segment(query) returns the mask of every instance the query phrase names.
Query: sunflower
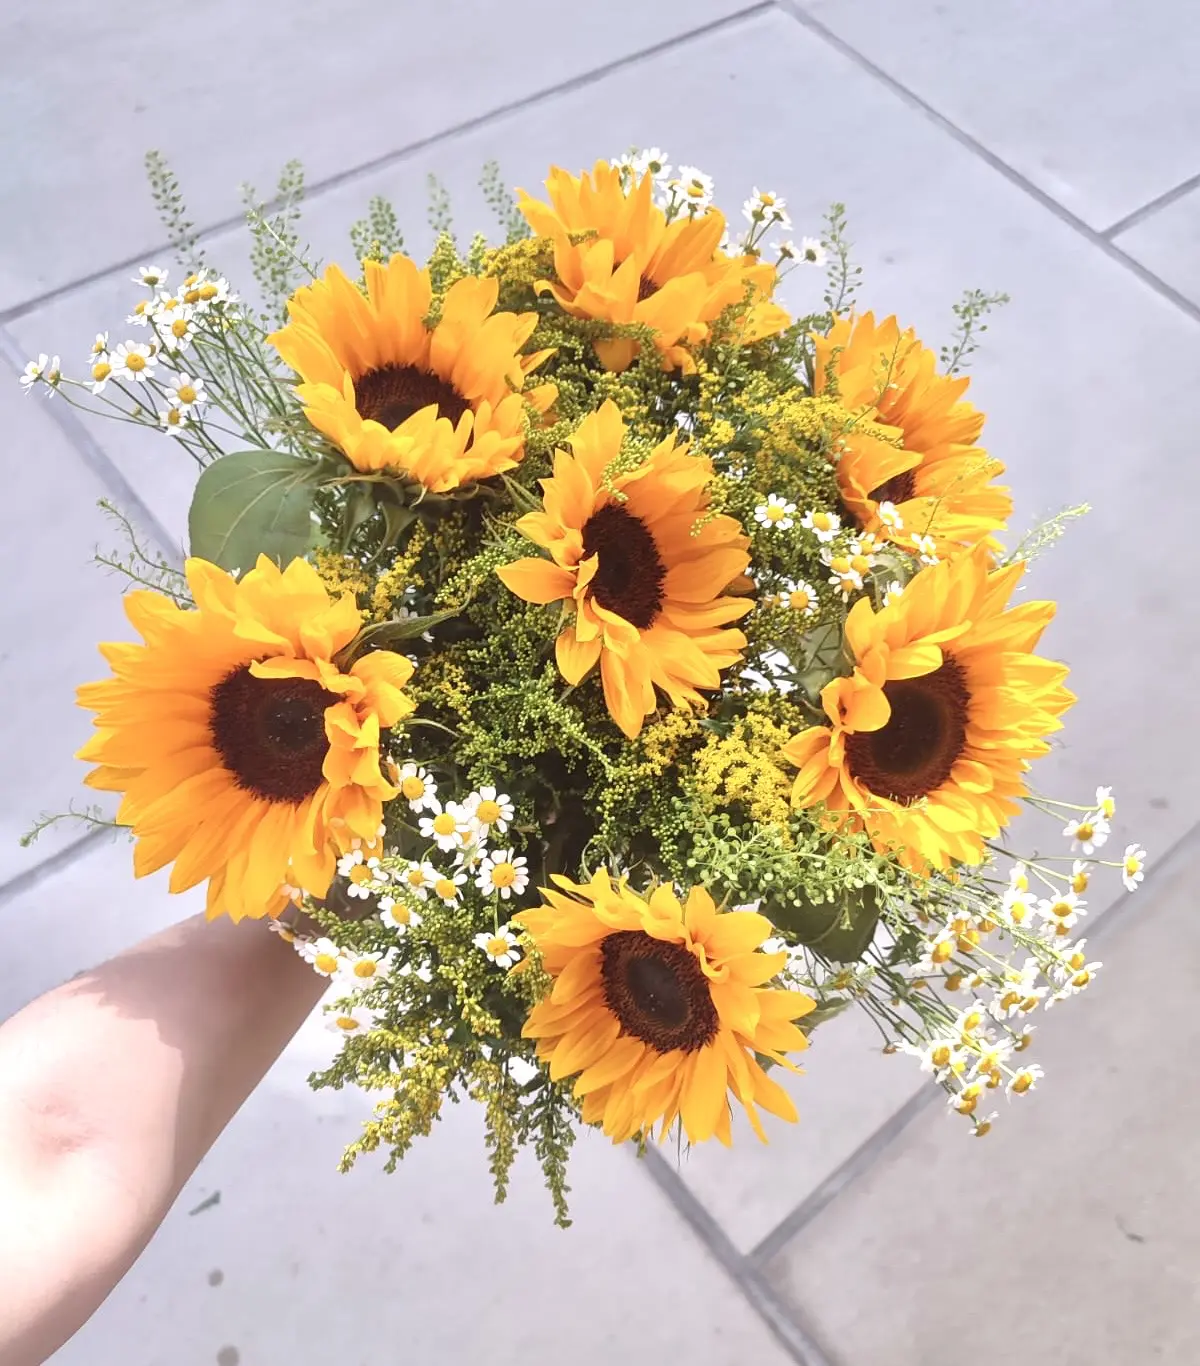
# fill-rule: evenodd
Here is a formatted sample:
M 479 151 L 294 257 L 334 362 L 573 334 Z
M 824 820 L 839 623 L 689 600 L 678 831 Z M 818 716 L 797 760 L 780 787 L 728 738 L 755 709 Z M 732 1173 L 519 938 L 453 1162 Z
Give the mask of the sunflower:
M 653 330 L 664 369 L 695 370 L 688 348 L 707 339 L 711 325 L 725 309 L 750 299 L 733 339 L 746 344 L 781 331 L 791 323 L 786 311 L 769 300 L 776 280 L 775 268 L 752 257 L 732 257 L 720 249 L 726 219 L 717 209 L 669 221 L 653 200 L 653 176 L 648 173 L 628 188 L 619 170 L 599 160 L 592 171 L 576 177 L 556 166 L 545 183 L 551 203 L 540 202 L 519 190 L 518 207 L 535 233 L 554 243 L 556 281 L 538 281 L 538 292 L 549 292 L 571 316 L 620 324 L 641 324 Z M 619 337 L 595 340 L 595 350 L 606 370 L 622 371 L 630 365 L 640 349 L 636 338 Z
M 125 793 L 116 819 L 135 834 L 134 872 L 140 877 L 174 861 L 169 890 L 178 893 L 208 878 L 207 914 L 239 918 L 278 914 L 285 903 L 283 883 L 322 897 L 332 881 L 337 853 L 355 840 L 376 840 L 384 802 L 398 792 L 381 776 L 379 748 L 381 729 L 394 725 L 414 709 L 402 689 L 413 671 L 407 658 L 388 652 L 367 653 L 343 673 L 334 657 L 358 632 L 361 617 L 351 593 L 332 601 L 312 565 L 298 558 L 283 572 L 264 556 L 239 582 L 208 561 L 192 558 L 185 567 L 196 609 L 186 611 L 156 592 L 135 591 L 124 597 L 128 618 L 146 642 L 101 645 L 115 676 L 78 689 L 79 704 L 96 712 L 97 732 L 77 756 L 100 764 L 85 779 L 91 787 Z
M 704 888 L 692 887 L 683 906 L 669 886 L 660 886 L 644 899 L 601 870 L 582 886 L 556 874 L 552 879 L 563 891 L 542 890 L 547 905 L 515 916 L 534 941 L 555 984 L 547 998 L 533 1008 L 524 1027 L 555 1080 L 578 1074 L 574 1093 L 583 1099 L 582 1117 L 619 1142 L 638 1135 L 649 1137 L 657 1123 L 664 1138 L 677 1118 L 690 1142 L 716 1137 L 727 1146 L 731 1142 L 729 1090 L 744 1107 L 758 1136 L 766 1142 L 756 1106 L 792 1122 L 797 1118 L 792 1100 L 756 1061 L 760 1055 L 795 1071 L 782 1052 L 806 1048 L 806 1037 L 792 1021 L 812 1011 L 814 1003 L 800 992 L 763 987 L 782 969 L 787 955 L 758 951 L 775 929 L 763 915 L 746 912 L 719 913 Z
M 747 540 L 733 517 L 707 514 L 706 486 L 712 477 L 711 462 L 677 446 L 672 433 L 639 464 L 615 474 L 626 426 L 616 405 L 608 400 L 581 423 L 572 440 L 573 454 L 556 451 L 553 477 L 543 480 L 544 510 L 521 517 L 516 527 L 553 557 L 523 559 L 498 569 L 501 580 L 517 595 L 532 603 L 573 602 L 576 616 L 559 634 L 555 651 L 560 671 L 571 685 L 579 683 L 598 662 L 606 702 L 613 719 L 629 738 L 635 737 L 656 705 L 655 684 L 678 706 L 704 703 L 698 688 L 718 689 L 721 669 L 736 663 L 747 640 L 740 630 L 723 628 L 750 610 L 751 602 L 722 593 L 748 567 Z
M 785 745 L 782 755 L 799 769 L 791 798 L 798 809 L 823 802 L 834 823 L 868 831 L 877 849 L 896 851 L 903 865 L 916 871 L 984 860 L 984 841 L 994 837 L 1017 810 L 1030 760 L 1050 749 L 1044 737 L 1061 727 L 1058 718 L 1076 699 L 1063 685 L 1068 667 L 1031 653 L 1055 610 L 1053 602 L 1033 601 L 1007 607 L 1023 569 L 1020 563 L 990 572 L 987 546 L 922 570 L 878 612 L 865 597 L 856 602 L 846 621 L 846 641 L 856 663 L 852 676 L 831 681 L 821 693 L 830 725 L 808 728 Z
M 837 471 L 842 499 L 849 515 L 862 528 L 911 546 L 913 535 L 932 536 L 941 557 L 986 539 L 1005 524 L 1013 509 L 1009 490 L 992 482 L 1005 468 L 978 446 L 985 416 L 962 398 L 970 380 L 937 374 L 935 354 L 923 346 L 911 329 L 901 332 L 894 316 L 877 325 L 871 312 L 856 320 L 840 319 L 826 336 L 815 336 L 815 392 L 821 394 L 832 386 L 843 406 L 856 418 L 844 435 Z M 893 503 L 902 525 L 887 525 L 879 518 L 879 503 Z
M 437 493 L 511 469 L 523 456 L 526 402 L 543 412 L 556 396 L 553 384 L 522 392 L 526 376 L 551 353 L 518 354 L 536 327 L 537 314 L 494 313 L 500 282 L 495 278 L 466 277 L 453 283 L 445 294 L 436 326 L 425 323 L 434 303 L 430 274 L 399 253 L 387 263 L 364 262 L 365 294 L 334 265 L 318 280 L 297 290 L 288 303 L 289 324 L 267 338 L 302 381 L 295 387 L 309 421 L 343 451 L 355 469 L 365 472 L 387 471 L 407 475 Z

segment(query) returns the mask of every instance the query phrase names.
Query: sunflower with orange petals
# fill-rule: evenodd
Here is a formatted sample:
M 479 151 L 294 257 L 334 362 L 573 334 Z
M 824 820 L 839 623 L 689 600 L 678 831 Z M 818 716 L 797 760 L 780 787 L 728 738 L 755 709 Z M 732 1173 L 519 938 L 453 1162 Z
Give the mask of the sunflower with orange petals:
M 725 592 L 749 565 L 748 540 L 733 517 L 709 514 L 706 489 L 714 474 L 709 459 L 692 455 L 670 434 L 639 464 L 615 474 L 626 429 L 618 406 L 608 401 L 582 421 L 571 442 L 572 452 L 556 451 L 553 477 L 542 480 L 544 511 L 526 514 L 516 523 L 518 530 L 549 553 L 550 558 L 529 557 L 499 568 L 499 577 L 515 595 L 535 603 L 565 602 L 574 608 L 574 616 L 557 637 L 556 656 L 560 672 L 571 685 L 579 683 L 598 663 L 608 711 L 626 736 L 635 738 L 656 706 L 656 687 L 676 706 L 704 704 L 700 689 L 720 688 L 721 670 L 737 663 L 747 638 L 728 624 L 744 616 L 753 604 Z
M 648 173 L 628 186 L 619 169 L 599 160 L 591 172 L 577 177 L 558 167 L 552 168 L 546 184 L 550 203 L 538 201 L 519 190 L 518 207 L 535 233 L 553 242 L 556 279 L 537 281 L 538 292 L 549 292 L 571 316 L 620 324 L 640 324 L 651 330 L 665 370 L 695 371 L 689 348 L 708 339 L 713 325 L 725 310 L 747 301 L 730 339 L 745 345 L 783 330 L 792 321 L 784 309 L 770 300 L 777 276 L 774 267 L 751 257 L 733 257 L 720 249 L 726 219 L 715 209 L 670 220 L 653 199 L 653 176 Z M 606 370 L 623 371 L 635 360 L 641 346 L 635 337 L 610 337 L 595 340 L 595 351 Z
M 902 333 L 894 316 L 876 324 L 872 312 L 855 320 L 839 319 L 825 336 L 815 336 L 814 393 L 833 393 L 854 419 L 844 432 L 836 470 L 843 504 L 859 527 L 911 547 L 914 536 L 932 536 L 937 554 L 943 557 L 982 541 L 990 542 L 1012 514 L 1012 500 L 1008 489 L 993 482 L 1005 468 L 978 445 L 985 416 L 962 398 L 970 380 L 937 373 L 935 354 L 922 345 L 911 328 Z M 899 521 L 879 517 L 882 503 L 893 504 Z
M 794 1022 L 814 1009 L 814 1002 L 802 993 L 767 986 L 785 966 L 786 953 L 764 953 L 761 946 L 776 931 L 764 916 L 749 912 L 719 912 L 705 888 L 693 887 L 682 904 L 669 886 L 661 885 L 644 898 L 600 870 L 584 885 L 555 874 L 556 890 L 543 889 L 546 906 L 514 917 L 531 936 L 554 983 L 549 995 L 531 1010 L 522 1034 L 533 1039 L 554 1080 L 574 1076 L 584 1122 L 598 1124 L 616 1142 L 652 1136 L 656 1124 L 663 1139 L 677 1120 L 690 1143 L 715 1137 L 727 1147 L 732 1141 L 730 1093 L 743 1107 L 759 1139 L 766 1141 L 757 1107 L 794 1123 L 798 1116 L 789 1094 L 759 1065 L 760 1056 L 796 1072 L 784 1053 L 807 1048 L 806 1036 Z
M 80 687 L 78 704 L 96 712 L 96 732 L 77 756 L 98 764 L 85 781 L 93 788 L 124 793 L 116 820 L 134 831 L 134 873 L 141 877 L 171 863 L 170 890 L 177 893 L 208 879 L 207 915 L 233 918 L 276 916 L 287 903 L 284 884 L 320 898 L 330 889 L 337 856 L 355 840 L 376 841 L 384 803 L 398 794 L 380 770 L 380 732 L 411 714 L 414 704 L 402 690 L 414 668 L 402 654 L 371 652 L 344 669 L 335 657 L 357 635 L 363 620 L 351 593 L 332 600 L 311 564 L 297 558 L 283 572 L 265 556 L 240 581 L 203 559 L 188 559 L 185 572 L 196 607 L 187 611 L 156 591 L 130 592 L 124 600 L 127 616 L 145 642 L 101 645 L 114 677 Z
M 1045 737 L 1061 727 L 1060 717 L 1076 699 L 1063 685 L 1068 667 L 1032 653 L 1056 608 L 1051 601 L 1007 605 L 1025 568 L 1020 562 L 989 573 L 989 552 L 984 545 L 969 553 L 922 570 L 887 606 L 875 611 L 867 597 L 856 602 L 846 621 L 845 639 L 854 661 L 853 674 L 827 683 L 820 696 L 830 724 L 806 729 L 785 746 L 782 755 L 799 769 L 791 796 L 796 809 L 823 804 L 834 824 L 867 831 L 879 851 L 894 851 L 904 865 L 918 872 L 985 861 L 985 846 L 1018 811 L 1029 761 L 1050 749 Z
M 513 469 L 523 457 L 528 407 L 542 413 L 557 396 L 554 384 L 525 389 L 526 379 L 552 352 L 520 353 L 536 328 L 537 314 L 495 313 L 500 281 L 493 277 L 464 277 L 448 287 L 435 326 L 426 322 L 434 301 L 430 272 L 398 253 L 386 263 L 364 262 L 365 291 L 332 265 L 321 278 L 297 290 L 288 303 L 289 323 L 267 339 L 301 379 L 295 388 L 309 422 L 343 452 L 355 469 L 367 473 L 388 472 L 412 478 L 436 494 Z

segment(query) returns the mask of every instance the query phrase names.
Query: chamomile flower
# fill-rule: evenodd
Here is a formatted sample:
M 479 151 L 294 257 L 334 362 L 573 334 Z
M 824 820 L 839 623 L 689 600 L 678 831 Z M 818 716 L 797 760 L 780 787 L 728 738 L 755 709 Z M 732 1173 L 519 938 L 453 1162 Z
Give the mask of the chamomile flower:
M 132 325 L 144 327 L 148 326 L 156 310 L 157 302 L 155 298 L 151 297 L 140 301 L 136 304 L 131 314 L 127 316 L 126 322 Z
M 800 262 L 820 267 L 824 265 L 827 259 L 827 251 L 820 239 L 805 235 L 801 240 L 797 258 Z
M 958 1013 L 954 1023 L 954 1029 L 964 1041 L 971 1039 L 984 1028 L 988 1020 L 988 1013 L 982 1003 L 976 1001 Z
M 887 584 L 883 590 L 881 600 L 882 606 L 886 607 L 904 592 L 905 585 L 898 580 L 893 580 Z
M 1077 895 L 1081 895 L 1087 890 L 1090 879 L 1090 866 L 1086 861 L 1074 860 L 1069 883 L 1071 891 Z
M 430 890 L 440 875 L 437 869 L 427 862 L 412 862 L 400 875 L 397 880 L 407 894 L 414 896 L 421 900 L 425 900 Z
M 1004 894 L 1001 903 L 1003 912 L 1013 924 L 1022 925 L 1032 922 L 1034 916 L 1038 909 L 1038 898 L 1026 888 L 1025 890 L 1015 887 L 1009 887 Z
M 182 352 L 188 348 L 194 335 L 195 329 L 192 310 L 184 305 L 177 305 L 173 307 L 161 309 L 154 317 L 155 328 L 162 340 L 164 349 L 174 352 Z
M 911 546 L 918 555 L 920 562 L 925 565 L 935 565 L 940 562 L 937 553 L 937 544 L 932 536 L 915 533 L 910 538 Z
M 436 801 L 428 808 L 432 814 L 419 818 L 419 830 L 422 837 L 434 841 L 442 852 L 450 852 L 460 847 L 469 829 L 469 824 L 464 811 L 457 803 L 449 802 L 444 808 Z
M 971 1137 L 981 1138 L 987 1135 L 993 1127 L 993 1123 L 999 1116 L 999 1111 L 994 1111 L 984 1117 L 975 1117 L 975 1123 L 971 1131 Z
M 140 266 L 138 276 L 133 278 L 134 283 L 141 284 L 152 290 L 156 290 L 168 280 L 168 271 L 156 265 Z
M 949 1108 L 960 1114 L 973 1115 L 980 1099 L 983 1095 L 986 1083 L 976 1080 L 968 1083 L 959 1090 L 948 1097 L 948 1104 Z
M 841 520 L 838 514 L 810 509 L 804 513 L 800 523 L 801 527 L 812 532 L 821 543 L 828 543 L 832 541 L 841 528 Z
M 667 160 L 668 153 L 657 147 L 650 147 L 633 154 L 630 164 L 635 176 L 640 180 L 648 172 L 656 182 L 665 182 L 670 176 L 671 167 Z
M 158 412 L 159 423 L 163 430 L 173 435 L 180 435 L 186 427 L 186 416 L 178 407 L 172 407 Z
M 337 868 L 340 875 L 348 880 L 347 895 L 352 898 L 368 899 L 372 894 L 373 886 L 377 886 L 383 878 L 379 859 L 374 857 L 366 858 L 361 847 L 345 855 L 338 861 Z
M 1025 863 L 1018 861 L 1013 864 L 1009 874 L 1009 884 L 1011 889 L 1025 892 L 1029 891 L 1028 869 Z
M 919 1044 L 901 1043 L 901 1050 L 920 1059 L 920 1071 L 931 1073 L 938 1081 L 961 1072 L 966 1068 L 966 1059 L 958 1039 L 946 1037 L 938 1037 Z
M 1112 787 L 1102 787 L 1096 788 L 1095 804 L 1100 815 L 1107 821 L 1111 821 L 1115 815 L 1115 800 L 1112 796 Z
M 114 377 L 142 384 L 154 376 L 155 358 L 150 346 L 144 343 L 130 341 L 121 343 L 112 352 L 111 361 Z
M 515 807 L 510 797 L 499 793 L 495 786 L 487 785 L 470 794 L 462 805 L 472 829 L 486 836 L 494 830 L 500 833 L 506 832 L 515 815 Z
M 982 1039 L 979 1044 L 979 1050 L 972 1059 L 971 1072 L 972 1077 L 999 1077 L 1002 1073 L 1004 1065 L 1012 1053 L 1012 1044 L 1010 1038 L 1002 1037 L 994 1039 Z
M 1089 857 L 1104 844 L 1110 832 L 1109 822 L 1102 816 L 1089 813 L 1081 819 L 1068 822 L 1063 831 L 1064 837 L 1072 840 L 1072 853 L 1081 853 Z
M 287 944 L 294 945 L 300 937 L 292 927 L 276 918 L 269 918 L 267 922 L 268 931 L 278 936 Z
M 98 395 L 103 391 L 112 375 L 113 368 L 108 358 L 98 360 L 92 365 L 91 370 L 92 381 L 90 387 L 93 394 Z
M 482 932 L 474 936 L 474 943 L 493 964 L 504 969 L 512 968 L 521 957 L 517 939 L 506 924 L 501 926 L 493 933 Z
M 796 505 L 776 494 L 769 494 L 765 503 L 756 507 L 754 515 L 757 522 L 764 527 L 786 531 L 792 528 L 796 511 Z
M 752 226 L 764 223 L 776 224 L 786 229 L 791 226 L 791 221 L 786 211 L 786 202 L 784 198 L 772 191 L 761 192 L 755 186 L 751 195 L 743 204 L 743 215 Z
M 785 239 L 775 243 L 775 249 L 781 261 L 797 259 L 798 252 L 794 242 L 789 239 Z
M 434 883 L 431 889 L 434 896 L 438 897 L 443 903 L 449 906 L 457 905 L 461 899 L 460 889 L 468 880 L 467 874 L 461 870 L 452 874 L 446 873 L 440 875 Z
M 882 524 L 892 530 L 899 530 L 903 528 L 903 519 L 894 503 L 886 500 L 877 505 L 876 513 Z
M 831 571 L 827 582 L 841 594 L 844 602 L 853 594 L 862 590 L 864 581 L 863 576 L 864 570 L 855 564 L 855 557 L 837 555 L 826 558 L 826 563 Z
M 109 332 L 98 332 L 88 354 L 88 363 L 93 364 L 107 359 L 109 348 Z
M 24 368 L 20 377 L 21 386 L 27 393 L 38 383 L 43 380 L 50 363 L 49 357 L 43 352 L 35 361 L 28 362 Z
M 789 586 L 780 596 L 779 604 L 805 617 L 811 617 L 817 613 L 819 605 L 816 590 L 805 581 L 797 581 Z
M 341 949 L 328 937 L 321 937 L 314 940 L 297 941 L 295 947 L 302 958 L 320 975 L 332 978 L 339 970 L 343 957 Z
M 712 178 L 695 167 L 686 165 L 679 165 L 677 177 L 671 182 L 672 187 L 694 216 L 706 212 L 712 202 L 714 185 Z
M 1056 928 L 1060 926 L 1070 928 L 1086 913 L 1086 903 L 1082 901 L 1074 891 L 1067 890 L 1041 900 L 1038 906 L 1038 910 L 1043 919 L 1054 924 Z
M 361 989 L 372 985 L 387 975 L 392 965 L 391 957 L 381 952 L 348 952 L 343 954 L 337 975 L 339 980 L 348 988 Z
M 1031 1063 L 1016 1072 L 1009 1082 L 1007 1089 L 1010 1095 L 1019 1095 L 1027 1093 L 1035 1088 L 1037 1083 L 1044 1075 L 1044 1070 L 1039 1064 Z
M 1126 847 L 1121 864 L 1123 884 L 1128 891 L 1134 891 L 1144 878 L 1146 850 L 1137 843 L 1133 843 Z
M 374 1025 L 377 1019 L 374 1012 L 360 1005 L 350 1005 L 346 1003 L 339 1003 L 326 1011 L 325 1028 L 333 1033 L 348 1036 L 367 1033 Z
M 378 904 L 379 908 L 378 918 L 387 927 L 401 936 L 410 928 L 419 926 L 423 920 L 421 914 L 403 901 L 388 894 L 379 898 Z
M 425 809 L 441 809 L 438 802 L 436 784 L 425 769 L 412 762 L 407 762 L 401 767 L 396 784 L 400 789 L 401 794 L 408 802 L 411 810 L 418 812 Z
M 526 858 L 515 856 L 512 848 L 488 853 L 482 860 L 476 880 L 477 887 L 486 895 L 496 894 L 507 900 L 510 896 L 523 894 L 530 881 Z

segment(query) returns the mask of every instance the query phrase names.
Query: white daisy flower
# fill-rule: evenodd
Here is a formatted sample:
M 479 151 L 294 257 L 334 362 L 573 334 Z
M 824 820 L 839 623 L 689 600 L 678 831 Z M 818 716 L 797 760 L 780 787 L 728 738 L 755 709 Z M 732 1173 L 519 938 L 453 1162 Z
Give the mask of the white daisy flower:
M 88 363 L 93 364 L 107 359 L 109 348 L 109 333 L 105 331 L 96 334 L 95 340 L 89 352 Z
M 379 897 L 378 904 L 379 910 L 378 919 L 401 936 L 411 927 L 419 926 L 422 921 L 421 914 L 403 901 L 389 895 Z
M 1145 848 L 1136 843 L 1132 843 L 1126 847 L 1122 860 L 1122 880 L 1125 887 L 1128 891 L 1134 891 L 1144 878 L 1145 861 L 1147 856 Z
M 275 918 L 269 918 L 267 922 L 268 931 L 278 936 L 287 944 L 294 945 L 300 938 L 292 927 Z
M 431 890 L 434 896 L 438 897 L 444 904 L 451 906 L 458 905 L 461 899 L 460 887 L 466 884 L 468 880 L 466 872 L 459 871 L 452 874 L 444 873 L 438 877 Z
M 987 1135 L 991 1130 L 995 1121 L 999 1116 L 999 1111 L 994 1111 L 983 1117 L 976 1117 L 976 1121 L 971 1131 L 971 1137 L 981 1138 Z
M 748 222 L 753 226 L 763 223 L 774 223 L 786 229 L 791 227 L 791 221 L 786 211 L 786 199 L 772 191 L 760 191 L 754 186 L 751 197 L 746 200 L 743 206 L 743 213 Z
M 1090 866 L 1086 861 L 1074 860 L 1069 884 L 1072 892 L 1081 896 L 1087 889 L 1090 881 Z
M 337 973 L 342 961 L 342 952 L 334 942 L 325 936 L 314 940 L 298 941 L 295 946 L 301 957 L 319 974 L 326 977 L 332 977 Z
M 793 260 L 797 258 L 798 253 L 794 243 L 789 239 L 775 242 L 775 249 L 781 261 L 784 260 Z
M 91 368 L 92 381 L 90 386 L 93 394 L 98 395 L 103 391 L 112 375 L 113 368 L 107 356 L 94 362 Z
M 838 514 L 810 509 L 803 516 L 800 523 L 801 527 L 812 532 L 821 543 L 830 543 L 841 529 L 841 520 Z
M 921 1044 L 901 1043 L 901 1050 L 919 1059 L 921 1071 L 930 1073 L 938 1080 L 963 1071 L 966 1065 L 965 1057 L 958 1040 L 951 1038 L 935 1038 Z
M 1115 815 L 1115 800 L 1112 796 L 1112 787 L 1099 787 L 1096 789 L 1095 804 L 1101 816 L 1107 821 L 1111 821 Z
M 155 328 L 162 339 L 165 349 L 174 352 L 181 352 L 187 349 L 191 342 L 195 331 L 192 310 L 185 306 L 178 305 L 160 310 L 154 317 Z
M 819 238 L 808 236 L 802 238 L 798 255 L 800 261 L 819 267 L 823 267 L 827 259 L 827 251 Z
M 441 809 L 438 802 L 436 784 L 425 768 L 408 761 L 401 767 L 396 784 L 400 788 L 401 794 L 408 802 L 411 810 L 418 812 L 424 809 Z
M 341 1003 L 327 1009 L 325 1028 L 333 1033 L 347 1036 L 366 1033 L 373 1027 L 376 1021 L 375 1013 L 363 1006 Z
M 670 176 L 671 167 L 667 160 L 668 153 L 657 147 L 651 147 L 637 152 L 631 157 L 630 162 L 633 173 L 639 180 L 648 173 L 658 182 L 666 181 Z
M 898 580 L 891 580 L 883 590 L 881 598 L 881 604 L 884 608 L 888 606 L 903 594 L 905 585 Z
M 1004 894 L 1001 902 L 1003 910 L 1014 924 L 1021 925 L 1031 922 L 1038 907 L 1038 899 L 1028 890 L 1010 887 Z
M 903 520 L 894 503 L 887 500 L 878 504 L 876 511 L 881 523 L 892 530 L 899 530 L 903 528 Z
M 487 957 L 493 964 L 504 969 L 509 969 L 517 963 L 521 956 L 517 938 L 506 925 L 498 927 L 494 934 L 483 932 L 475 935 L 473 942 Z
M 510 849 L 488 853 L 482 860 L 475 884 L 486 895 L 497 894 L 506 899 L 513 895 L 520 896 L 528 886 L 529 878 L 526 857 L 514 857 L 514 850 Z
M 1018 861 L 1013 864 L 1009 874 L 1009 884 L 1011 889 L 1025 892 L 1029 891 L 1028 871 L 1025 862 Z
M 138 276 L 133 278 L 134 283 L 141 284 L 153 290 L 157 289 L 165 283 L 168 277 L 168 271 L 155 265 L 140 267 Z
M 186 427 L 185 415 L 178 407 L 173 407 L 166 410 L 159 410 L 158 415 L 159 423 L 163 430 L 173 435 L 180 435 Z
M 761 526 L 787 531 L 794 525 L 794 515 L 796 511 L 796 505 L 776 494 L 769 494 L 765 503 L 755 508 L 755 519 Z
M 111 361 L 115 377 L 142 383 L 153 377 L 155 365 L 154 355 L 149 345 L 130 341 L 119 344 L 112 354 Z
M 1044 1075 L 1044 1069 L 1038 1064 L 1032 1063 L 1018 1071 L 1009 1082 L 1007 1089 L 1010 1095 L 1020 1095 L 1035 1089 L 1037 1083 Z
M 939 561 L 935 539 L 930 536 L 914 533 L 910 538 L 912 547 L 919 556 L 920 563 L 927 565 L 936 565 Z
M 670 183 L 693 215 L 706 212 L 712 202 L 714 185 L 712 178 L 695 167 L 686 165 L 679 165 L 677 178 Z
M 343 954 L 337 973 L 338 978 L 345 986 L 360 989 L 372 985 L 387 975 L 392 965 L 391 957 L 381 952 L 359 952 L 348 951 Z
M 43 352 L 35 361 L 28 362 L 24 368 L 20 377 L 20 384 L 26 392 L 30 391 L 34 385 L 42 381 L 50 364 L 49 357 Z
M 1110 832 L 1109 822 L 1102 816 L 1089 814 L 1080 819 L 1068 822 L 1063 831 L 1064 837 L 1072 840 L 1072 853 L 1081 853 L 1089 857 L 1105 843 Z
M 1044 898 L 1039 902 L 1038 910 L 1043 919 L 1059 927 L 1071 928 L 1082 916 L 1086 915 L 1085 903 L 1072 890 L 1067 890 L 1050 897 Z
M 473 830 L 489 834 L 493 829 L 504 834 L 515 815 L 515 807 L 509 796 L 499 793 L 496 787 L 487 784 L 467 797 L 463 807 Z
M 416 896 L 419 900 L 426 900 L 429 891 L 440 875 L 437 869 L 427 862 L 411 862 L 397 880 L 408 894 Z
M 450 852 L 460 847 L 469 829 L 469 823 L 463 810 L 457 803 L 449 802 L 444 808 L 436 800 L 429 808 L 431 815 L 420 817 L 419 830 L 422 837 L 434 841 L 442 852 Z
M 798 581 L 790 585 L 781 596 L 779 604 L 808 618 L 816 614 L 819 606 L 816 590 L 805 581 Z
M 136 304 L 132 313 L 126 317 L 126 322 L 130 324 L 143 327 L 148 326 L 156 309 L 157 301 L 153 297 L 140 301 Z

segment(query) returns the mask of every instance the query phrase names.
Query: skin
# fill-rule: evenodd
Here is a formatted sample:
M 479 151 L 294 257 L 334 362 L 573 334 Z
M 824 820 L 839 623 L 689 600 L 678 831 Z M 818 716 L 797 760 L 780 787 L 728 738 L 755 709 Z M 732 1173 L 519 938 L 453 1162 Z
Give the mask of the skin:
M 205 921 L 202 916 L 182 922 L 36 999 L 0 1027 L 0 1366 L 36 1366 L 74 1334 L 95 1311 L 140 1255 L 197 1165 L 312 1010 L 327 984 L 283 942 L 258 922 Z

